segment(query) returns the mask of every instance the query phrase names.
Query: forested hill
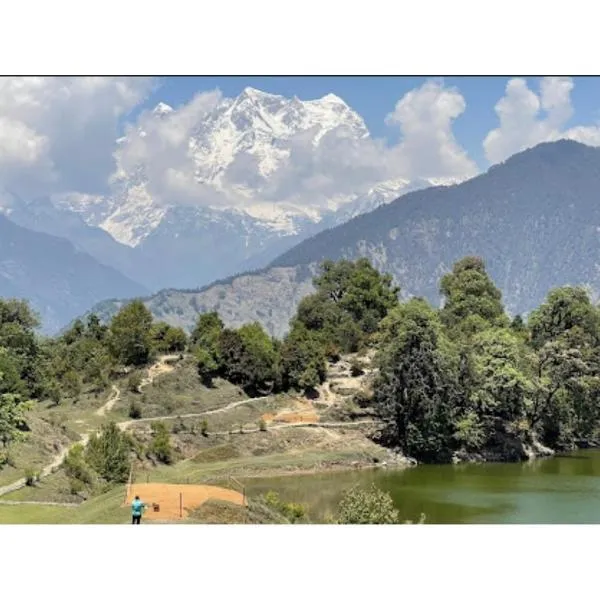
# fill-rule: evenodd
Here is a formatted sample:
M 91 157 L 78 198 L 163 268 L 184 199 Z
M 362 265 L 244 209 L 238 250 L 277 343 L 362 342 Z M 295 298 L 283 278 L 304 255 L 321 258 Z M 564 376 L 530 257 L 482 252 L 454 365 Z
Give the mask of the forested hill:
M 513 313 L 527 312 L 540 303 L 550 289 L 559 285 L 578 284 L 590 286 L 594 297 L 600 283 L 600 150 L 570 141 L 543 144 L 514 156 L 480 176 L 456 186 L 432 188 L 408 194 L 370 213 L 358 217 L 345 224 L 323 232 L 294 247 L 272 263 L 271 267 L 287 267 L 320 262 L 325 259 L 368 257 L 376 267 L 393 275 L 405 293 L 426 297 L 437 304 L 440 278 L 455 261 L 466 255 L 481 256 L 502 292 L 508 310 Z

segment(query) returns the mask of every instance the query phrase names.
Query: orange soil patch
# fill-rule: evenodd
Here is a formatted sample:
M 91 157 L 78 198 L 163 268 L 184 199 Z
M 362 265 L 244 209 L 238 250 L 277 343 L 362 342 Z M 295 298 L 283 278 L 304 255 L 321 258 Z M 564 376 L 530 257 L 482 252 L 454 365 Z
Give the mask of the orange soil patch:
M 186 518 L 190 511 L 198 507 L 208 500 L 213 499 L 227 501 L 241 506 L 245 503 L 243 494 L 236 491 L 215 486 L 201 485 L 171 484 L 147 483 L 145 484 L 132 484 L 129 488 L 125 504 L 129 506 L 137 494 L 147 506 L 142 519 L 151 520 L 177 520 Z M 154 509 L 157 504 L 160 510 Z
M 279 413 L 275 415 L 268 413 L 262 417 L 265 422 L 286 423 L 315 423 L 319 421 L 319 417 L 314 410 L 307 410 L 303 411 L 295 411 Z

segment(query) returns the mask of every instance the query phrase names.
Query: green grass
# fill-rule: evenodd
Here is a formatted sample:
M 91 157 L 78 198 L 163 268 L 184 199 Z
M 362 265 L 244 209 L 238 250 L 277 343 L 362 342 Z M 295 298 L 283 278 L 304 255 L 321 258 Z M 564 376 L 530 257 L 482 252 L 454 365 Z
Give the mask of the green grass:
M 26 486 L 20 489 L 0 497 L 0 501 L 24 501 L 63 502 L 73 503 L 80 501 L 77 497 L 70 494 L 70 482 L 64 471 L 59 470 L 40 481 L 33 486 Z
M 85 502 L 78 507 L 67 507 L 35 505 L 0 505 L 0 524 L 41 524 L 45 523 L 56 524 L 114 524 L 129 523 L 130 508 L 122 505 L 125 492 L 125 486 L 119 486 L 109 492 Z

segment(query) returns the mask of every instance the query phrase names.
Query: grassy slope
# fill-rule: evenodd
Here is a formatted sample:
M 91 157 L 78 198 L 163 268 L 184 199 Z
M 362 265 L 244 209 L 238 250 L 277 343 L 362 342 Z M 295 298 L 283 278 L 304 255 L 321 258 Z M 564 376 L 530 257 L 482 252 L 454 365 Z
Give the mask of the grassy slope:
M 228 411 L 196 418 L 172 419 L 165 421 L 177 432 L 170 435 L 180 460 L 172 465 L 153 466 L 146 463 L 147 470 L 138 470 L 137 481 L 193 483 L 219 483 L 227 486 L 227 476 L 248 477 L 259 475 L 314 471 L 335 467 L 347 467 L 354 462 L 364 464 L 383 458 L 382 450 L 363 436 L 359 431 L 303 428 L 275 429 L 239 434 L 239 425 L 254 429 L 262 415 L 296 407 L 300 400 L 292 395 L 278 395 L 256 400 Z M 121 399 L 106 418 L 92 416 L 93 412 L 106 401 L 111 390 L 99 397 L 86 396 L 77 403 L 54 408 L 40 407 L 35 417 L 51 418 L 56 424 L 53 430 L 62 428 L 73 438 L 73 428 L 82 431 L 107 419 L 124 420 L 129 418 L 129 404 L 133 397 L 142 405 L 142 417 L 169 416 L 214 410 L 248 398 L 239 389 L 223 381 L 217 381 L 214 388 L 208 389 L 200 384 L 192 361 L 184 361 L 172 372 L 163 375 L 145 388 L 142 395 L 126 390 L 126 380 L 120 381 Z M 0 505 L 0 523 L 22 522 L 87 523 L 128 523 L 128 509 L 121 506 L 125 488 L 121 486 L 89 500 L 77 508 L 33 505 Z M 2 497 L 0 501 L 47 501 L 72 502 L 76 499 L 68 491 L 69 481 L 60 470 L 33 487 L 27 487 Z M 130 431 L 137 437 L 147 440 L 150 433 L 150 422 L 135 422 Z M 23 448 L 33 449 L 44 436 L 32 435 Z M 4 469 L 0 474 L 7 482 L 15 479 L 15 470 Z M 201 422 L 205 419 L 209 424 L 209 436 L 200 435 Z M 65 433 L 63 441 L 68 443 L 69 438 Z M 28 457 L 23 464 L 32 462 Z M 226 435 L 214 435 L 221 431 Z

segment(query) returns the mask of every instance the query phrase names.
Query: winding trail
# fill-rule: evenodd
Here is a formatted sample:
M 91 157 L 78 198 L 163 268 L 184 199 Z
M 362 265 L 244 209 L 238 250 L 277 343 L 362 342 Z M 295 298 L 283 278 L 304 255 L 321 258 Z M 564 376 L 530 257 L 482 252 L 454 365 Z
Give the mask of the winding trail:
M 107 412 L 111 411 L 115 404 L 119 401 L 121 394 L 120 389 L 113 385 L 112 388 L 112 395 L 107 402 L 103 405 L 97 410 L 93 413 L 97 416 L 105 416 Z
M 61 465 L 71 449 L 77 445 L 81 445 L 85 447 L 89 441 L 92 432 L 82 434 L 79 440 L 63 448 L 54 458 L 51 463 L 42 468 L 39 474 L 38 480 L 44 479 L 57 470 Z M 168 364 L 168 361 L 178 358 L 176 355 L 166 355 L 159 358 L 158 362 L 149 367 L 147 376 L 140 385 L 140 389 L 152 383 L 156 377 L 165 373 L 174 370 L 173 366 Z M 120 400 L 121 392 L 117 386 L 112 385 L 112 393 L 106 403 L 96 410 L 94 414 L 97 416 L 103 417 L 112 410 L 116 403 Z M 24 487 L 27 485 L 27 478 L 23 477 L 15 481 L 0 488 L 0 497 L 8 494 Z
M 182 418 L 193 418 L 211 415 L 214 414 L 223 413 L 243 405 L 267 400 L 267 397 L 258 397 L 230 403 L 220 408 L 210 410 L 196 413 L 192 413 L 173 415 L 149 417 L 124 421 L 117 424 L 119 428 L 123 431 L 127 430 L 131 425 L 141 423 L 166 420 L 172 420 Z
M 222 407 L 201 412 L 176 415 L 161 416 L 127 420 L 117 423 L 120 430 L 125 431 L 135 424 L 184 418 L 193 418 L 228 412 L 240 406 L 264 401 L 269 397 L 257 397 L 230 403 Z M 320 422 L 298 422 L 269 425 L 267 430 L 274 430 L 303 427 L 307 427 L 327 429 L 340 428 L 350 428 L 376 424 L 375 420 L 361 420 L 359 421 Z M 39 480 L 47 477 L 58 469 L 71 449 L 78 444 L 86 446 L 91 436 L 91 432 L 82 434 L 79 440 L 63 448 L 55 457 L 52 462 L 43 468 L 39 475 Z M 167 355 L 162 357 L 148 369 L 148 373 L 139 386 L 139 390 L 153 382 L 156 377 L 172 371 L 174 367 L 167 362 L 177 359 L 177 355 Z M 102 417 L 112 410 L 121 397 L 121 390 L 113 384 L 111 397 L 94 414 Z M 27 486 L 27 480 L 23 477 L 10 484 L 0 487 L 0 497 Z M 0 504 L 34 504 L 61 505 L 60 503 L 17 501 L 0 501 Z M 222 431 L 218 432 L 208 432 L 208 436 L 226 436 L 239 434 L 239 431 Z M 251 429 L 243 429 L 244 435 L 261 431 L 259 427 Z M 328 385 L 324 390 L 328 400 L 334 395 Z

